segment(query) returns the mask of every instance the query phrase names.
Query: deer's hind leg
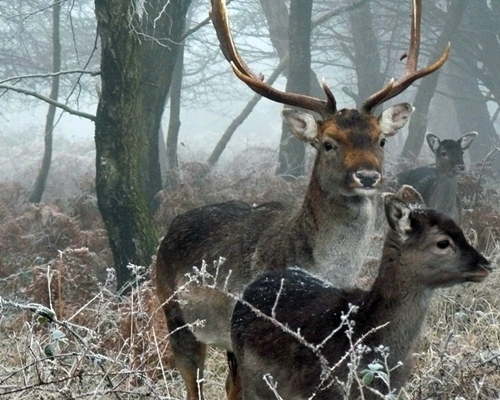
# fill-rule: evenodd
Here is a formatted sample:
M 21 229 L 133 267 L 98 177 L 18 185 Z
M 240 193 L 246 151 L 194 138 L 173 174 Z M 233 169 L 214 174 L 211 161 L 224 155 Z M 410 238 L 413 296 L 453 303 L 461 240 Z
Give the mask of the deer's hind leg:
M 228 400 L 242 400 L 242 394 L 241 381 L 238 372 L 237 364 L 236 359 L 234 353 L 227 351 L 227 358 L 229 369 L 228 375 L 226 380 L 226 384 L 225 386 Z
M 180 373 L 186 385 L 187 395 L 186 400 L 203 400 L 203 395 L 202 386 L 205 360 L 206 356 L 206 345 L 198 341 L 188 326 L 187 326 L 177 305 L 164 306 L 164 311 L 166 316 L 168 329 L 171 333 L 169 337 L 170 343 L 176 366 Z

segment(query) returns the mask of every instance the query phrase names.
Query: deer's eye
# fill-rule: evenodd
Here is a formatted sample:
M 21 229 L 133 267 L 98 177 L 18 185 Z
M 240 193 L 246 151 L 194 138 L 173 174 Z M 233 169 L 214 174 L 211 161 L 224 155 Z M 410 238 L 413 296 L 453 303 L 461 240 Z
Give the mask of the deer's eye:
M 442 151 L 441 154 L 442 157 L 447 157 L 448 155 L 449 154 L 445 151 Z
M 382 149 L 385 145 L 387 141 L 385 138 L 381 140 L 380 143 L 380 147 L 382 147 Z
M 445 249 L 450 245 L 450 241 L 446 239 L 444 240 L 438 241 L 437 244 L 436 244 L 439 249 Z
M 336 150 L 337 148 L 333 143 L 329 141 L 325 141 L 323 145 L 325 151 Z

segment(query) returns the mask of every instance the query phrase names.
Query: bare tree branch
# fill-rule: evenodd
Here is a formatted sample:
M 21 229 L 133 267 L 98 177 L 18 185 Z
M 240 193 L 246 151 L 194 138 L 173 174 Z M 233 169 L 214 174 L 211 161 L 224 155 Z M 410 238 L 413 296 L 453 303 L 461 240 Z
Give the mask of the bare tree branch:
M 19 81 L 24 79 L 37 78 L 42 78 L 51 77 L 70 74 L 90 74 L 91 76 L 95 76 L 100 75 L 100 71 L 95 71 L 80 69 L 76 70 L 60 71 L 54 73 L 38 74 L 33 74 L 10 77 L 4 80 L 0 80 L 0 84 L 5 83 L 11 81 Z
M 65 111 L 71 114 L 88 119 L 92 121 L 96 121 L 96 117 L 97 116 L 76 110 L 75 110 L 62 103 L 53 100 L 48 97 L 33 91 L 24 89 L 9 85 L 0 84 L 0 89 L 9 90 L 24 94 L 30 96 L 37 98 L 45 102 L 53 105 L 64 110 Z
M 369 0 L 360 0 L 352 4 L 344 6 L 341 6 L 332 10 L 331 11 L 326 13 L 313 22 L 313 28 L 325 22 L 335 16 L 337 16 L 343 13 L 357 9 L 359 7 Z

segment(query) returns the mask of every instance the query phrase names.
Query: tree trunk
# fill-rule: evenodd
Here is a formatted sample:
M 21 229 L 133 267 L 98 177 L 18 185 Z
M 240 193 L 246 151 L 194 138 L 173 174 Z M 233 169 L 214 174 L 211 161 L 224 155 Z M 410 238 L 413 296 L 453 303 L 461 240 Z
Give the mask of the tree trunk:
M 498 136 L 492 123 L 488 109 L 486 100 L 479 88 L 477 79 L 472 72 L 467 66 L 468 60 L 455 58 L 451 60 L 448 65 L 449 76 L 446 81 L 452 95 L 461 135 L 473 131 L 479 132 L 478 136 L 468 151 L 470 156 L 471 162 L 476 163 L 483 161 L 486 156 L 494 146 L 498 146 Z M 500 163 L 497 156 L 491 161 L 493 161 L 495 171 L 500 171 Z
M 383 87 L 384 79 L 381 70 L 381 64 L 377 40 L 374 33 L 372 17 L 370 7 L 370 3 L 366 2 L 357 8 L 349 12 L 349 17 L 354 46 L 354 64 L 357 76 L 358 85 L 358 93 L 355 97 L 357 108 L 361 107 L 362 103 L 372 94 L 379 90 Z
M 289 37 L 289 52 L 290 56 L 289 75 L 287 82 L 286 91 L 301 94 L 310 94 L 310 68 L 311 60 L 310 47 L 312 4 L 313 0 L 292 0 L 290 4 Z M 303 175 L 304 173 L 305 149 L 304 144 L 290 134 L 288 127 L 283 122 L 282 129 L 281 142 L 279 154 L 279 164 L 276 173 L 279 175 L 288 175 L 296 177 Z
M 131 272 L 127 267 L 130 263 L 137 265 L 148 266 L 157 247 L 157 236 L 143 187 L 143 177 L 141 173 L 142 154 L 149 150 L 144 136 L 145 126 L 143 111 L 143 66 L 141 62 L 141 44 L 138 36 L 132 32 L 132 27 L 138 28 L 139 16 L 135 13 L 131 4 L 122 0 L 95 0 L 99 34 L 101 38 L 101 68 L 102 90 L 97 110 L 95 135 L 96 147 L 96 186 L 98 206 L 106 226 L 116 271 L 118 288 L 122 288 L 133 278 Z
M 470 12 L 468 16 L 468 34 L 472 33 L 474 39 L 475 53 L 478 60 L 482 63 L 483 83 L 490 91 L 494 97 L 496 102 L 500 105 L 500 44 L 499 40 L 500 24 L 500 2 L 497 0 L 491 1 L 489 5 L 486 0 L 472 0 L 469 8 Z
M 50 168 L 52 155 L 53 137 L 54 122 L 56 110 L 55 105 L 49 105 L 46 120 L 44 135 L 44 154 L 41 167 L 33 188 L 29 196 L 28 201 L 34 203 L 38 203 L 41 201 L 45 188 Z M 60 31 L 60 20 L 61 2 L 55 1 L 52 7 L 53 26 L 52 35 L 53 57 L 53 72 L 59 72 L 61 68 L 61 54 Z M 60 75 L 52 76 L 52 82 L 50 98 L 57 101 L 60 83 Z
M 146 142 L 146 148 L 142 155 L 144 187 L 150 208 L 155 211 L 158 205 L 155 200 L 155 196 L 162 187 L 160 164 L 159 165 L 158 138 L 162 117 L 170 87 L 178 53 L 181 47 L 181 39 L 184 28 L 187 10 L 191 0 L 177 0 L 173 2 L 166 2 L 162 0 L 151 0 L 144 3 L 144 11 L 146 15 L 142 18 L 142 31 L 146 34 L 141 39 L 141 60 L 144 66 L 143 73 L 144 82 L 140 89 L 144 94 L 142 106 L 142 112 L 144 120 L 144 138 Z
M 437 86 L 440 70 L 438 70 L 422 79 L 413 103 L 415 110 L 409 124 L 409 133 L 402 152 L 401 157 L 408 160 L 415 160 L 420 153 L 423 144 L 427 126 L 427 117 L 431 101 Z M 439 58 L 447 43 L 456 40 L 455 36 L 467 5 L 467 0 L 452 0 L 449 5 L 444 29 L 437 40 L 435 49 L 431 52 L 430 63 Z
M 288 42 L 289 28 L 289 14 L 284 0 L 260 0 L 269 28 L 270 38 L 272 43 L 278 54 L 280 61 L 284 60 L 284 57 L 288 57 L 289 46 Z M 310 72 L 310 94 L 315 97 L 320 98 L 326 98 L 317 76 L 315 72 L 311 69 Z M 288 78 L 289 76 L 289 70 L 288 65 L 284 69 L 283 74 Z M 311 24 L 311 30 L 313 27 Z
M 183 75 L 184 53 L 184 46 L 182 46 L 179 51 L 174 70 L 173 79 L 170 94 L 170 106 L 169 123 L 166 142 L 167 154 L 167 167 L 165 184 L 167 188 L 172 190 L 176 188 L 178 184 L 179 163 L 178 162 L 178 138 L 181 124 L 180 117 L 181 104 L 182 84 Z
M 157 190 L 162 187 L 158 155 L 158 134 L 165 101 L 171 82 L 178 47 L 177 40 L 182 33 L 183 21 L 189 0 L 170 2 L 146 2 L 144 11 L 138 8 L 136 2 L 120 0 L 95 0 L 96 13 L 101 41 L 101 68 L 102 90 L 96 117 L 96 188 L 99 208 L 106 226 L 117 275 L 117 288 L 123 288 L 133 277 L 127 267 L 130 263 L 147 267 L 156 251 L 158 241 L 150 208 Z M 145 44 L 148 33 L 158 35 L 161 39 L 151 39 Z M 149 21 L 147 27 L 141 26 L 141 22 Z

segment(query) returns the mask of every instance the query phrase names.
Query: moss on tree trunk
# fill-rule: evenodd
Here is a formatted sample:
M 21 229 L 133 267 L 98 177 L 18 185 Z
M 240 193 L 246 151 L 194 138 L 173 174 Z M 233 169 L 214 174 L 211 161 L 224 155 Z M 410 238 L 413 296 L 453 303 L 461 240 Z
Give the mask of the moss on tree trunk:
M 132 27 L 137 26 L 137 16 L 133 14 L 128 1 L 116 0 L 96 0 L 96 11 L 98 18 L 98 27 L 102 45 L 101 64 L 102 92 L 97 111 L 95 136 L 96 146 L 96 186 L 99 208 L 107 229 L 117 275 L 117 284 L 120 289 L 131 279 L 131 272 L 126 266 L 130 263 L 146 266 L 150 264 L 152 255 L 156 252 L 157 236 L 143 187 L 141 172 L 141 159 L 143 152 L 147 151 L 144 135 L 144 120 L 142 111 L 143 95 L 141 88 L 143 77 L 143 68 L 140 59 L 140 40 L 132 31 Z

